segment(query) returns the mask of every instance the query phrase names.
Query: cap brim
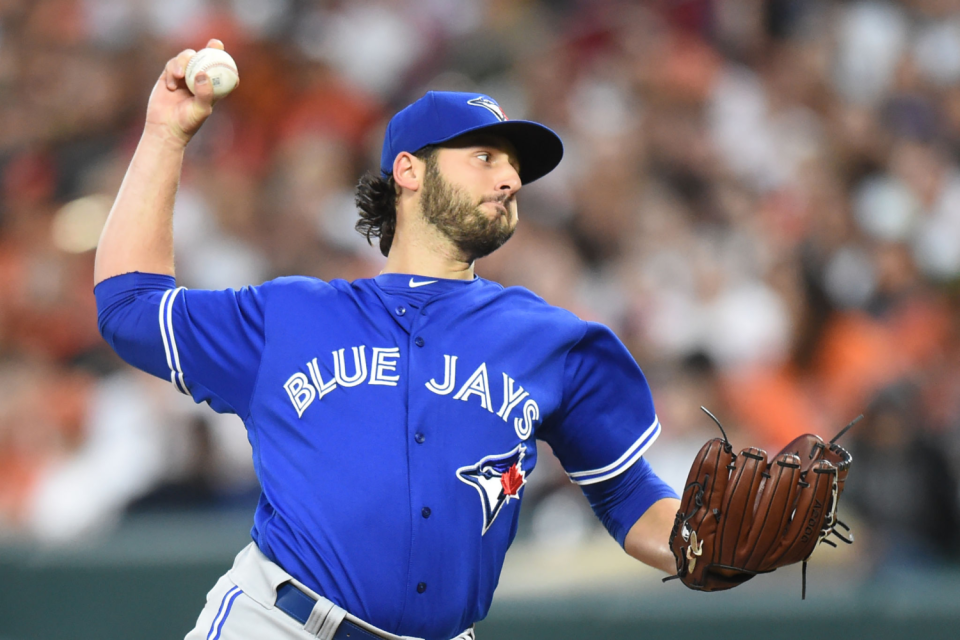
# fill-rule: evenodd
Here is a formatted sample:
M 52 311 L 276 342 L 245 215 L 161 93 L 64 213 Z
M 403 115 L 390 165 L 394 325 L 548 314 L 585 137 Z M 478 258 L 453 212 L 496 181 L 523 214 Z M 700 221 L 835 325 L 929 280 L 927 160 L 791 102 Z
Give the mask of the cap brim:
M 458 132 L 455 136 L 436 142 L 442 144 L 463 136 L 480 132 L 494 134 L 508 140 L 516 149 L 520 166 L 519 174 L 522 184 L 528 184 L 542 177 L 554 169 L 561 161 L 563 154 L 563 144 L 558 135 L 546 126 L 531 121 L 515 120 L 509 120 L 501 122 L 489 124 Z

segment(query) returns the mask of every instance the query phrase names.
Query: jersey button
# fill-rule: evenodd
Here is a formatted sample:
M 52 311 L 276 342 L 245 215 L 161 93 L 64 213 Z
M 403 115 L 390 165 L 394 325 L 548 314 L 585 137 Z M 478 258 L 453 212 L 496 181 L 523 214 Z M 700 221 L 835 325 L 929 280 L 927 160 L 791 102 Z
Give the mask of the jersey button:
M 406 313 L 406 309 L 403 305 L 396 307 L 395 311 L 398 316 L 402 316 Z
M 427 586 L 425 582 L 419 582 L 417 586 L 417 592 L 421 594 L 425 592 Z
M 423 444 L 425 440 L 425 437 L 423 433 L 419 432 L 417 432 L 414 436 L 415 441 L 419 444 Z
M 417 337 L 415 340 L 415 344 L 419 347 L 423 347 L 425 343 L 424 339 L 421 337 Z
M 431 509 L 428 507 L 424 507 L 421 512 L 424 519 L 429 518 L 431 514 Z

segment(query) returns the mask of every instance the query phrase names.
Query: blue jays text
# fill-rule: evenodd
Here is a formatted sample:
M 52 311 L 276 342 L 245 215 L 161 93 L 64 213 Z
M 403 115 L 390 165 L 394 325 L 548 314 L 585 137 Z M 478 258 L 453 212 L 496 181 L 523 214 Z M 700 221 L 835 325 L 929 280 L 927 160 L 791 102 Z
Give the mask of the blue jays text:
M 399 347 L 372 347 L 369 368 L 366 359 L 367 345 L 349 347 L 352 353 L 352 373 L 348 375 L 344 347 L 331 353 L 332 376 L 325 381 L 316 357 L 305 364 L 310 378 L 300 371 L 290 376 L 283 386 L 300 418 L 311 404 L 337 389 L 355 387 L 366 382 L 370 385 L 397 386 L 400 376 L 395 374 L 400 353 Z M 457 391 L 451 398 L 467 402 L 474 396 L 479 397 L 479 407 L 490 412 L 494 411 L 487 365 L 483 361 L 458 389 L 457 384 L 457 356 L 444 354 L 442 383 L 433 378 L 423 384 L 427 389 L 440 396 L 450 395 L 457 387 Z M 513 423 L 517 436 L 524 441 L 533 433 L 533 424 L 540 419 L 539 404 L 512 378 L 503 371 L 502 403 L 495 414 L 509 424 L 512 411 L 522 403 L 521 415 L 515 418 Z

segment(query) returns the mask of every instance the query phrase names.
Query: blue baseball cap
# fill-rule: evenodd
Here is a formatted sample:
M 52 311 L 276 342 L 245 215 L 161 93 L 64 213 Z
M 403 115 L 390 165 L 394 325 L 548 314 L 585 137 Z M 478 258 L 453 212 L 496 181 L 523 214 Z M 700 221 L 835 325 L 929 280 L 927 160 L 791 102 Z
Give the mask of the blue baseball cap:
M 486 95 L 473 93 L 429 91 L 421 98 L 396 114 L 389 123 L 385 135 L 380 164 L 381 175 L 385 178 L 391 175 L 395 158 L 401 152 L 414 153 L 429 145 L 441 144 L 468 133 L 482 132 L 495 134 L 511 142 L 517 151 L 520 168 L 519 176 L 523 184 L 533 182 L 553 170 L 559 163 L 563 154 L 563 146 L 559 136 L 547 127 L 531 121 L 509 120 L 495 100 Z

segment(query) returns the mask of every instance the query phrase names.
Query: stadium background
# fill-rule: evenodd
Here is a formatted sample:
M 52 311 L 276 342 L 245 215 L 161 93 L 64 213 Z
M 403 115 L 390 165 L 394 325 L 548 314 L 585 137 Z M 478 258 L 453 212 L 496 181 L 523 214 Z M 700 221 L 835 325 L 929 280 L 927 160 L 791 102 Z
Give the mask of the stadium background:
M 477 264 L 480 276 L 529 287 L 550 302 L 614 327 L 649 377 L 664 432 L 648 459 L 677 488 L 696 450 L 715 430 L 697 408 L 703 403 L 725 421 L 735 446 L 759 445 L 771 450 L 809 430 L 829 436 L 862 411 L 868 418 L 847 437 L 856 461 L 841 510 L 858 538 L 854 547 L 817 550 L 809 571 L 807 602 L 800 601 L 800 569 L 794 566 L 722 594 L 695 594 L 624 557 L 554 461 L 545 455 L 527 488 L 522 527 L 480 638 L 691 637 L 719 617 L 730 635 L 839 633 L 855 637 L 956 637 L 960 591 L 957 475 L 960 457 L 960 1 L 840 2 L 821 0 L 553 0 L 1 0 L 0 16 L 0 638 L 182 637 L 201 608 L 203 595 L 247 540 L 256 490 L 243 428 L 235 417 L 218 416 L 119 362 L 98 336 L 92 286 L 93 246 L 141 131 L 147 96 L 166 58 L 215 36 L 222 39 L 241 69 L 242 86 L 221 104 L 188 149 L 176 213 L 177 272 L 182 285 L 209 288 L 239 286 L 290 273 L 350 279 L 375 275 L 384 260 L 354 232 L 353 188 L 362 172 L 375 168 L 387 118 L 429 88 L 485 92 L 497 98 L 511 118 L 535 118 L 561 133 L 567 150 L 559 170 L 520 193 L 521 228 L 504 249 Z

